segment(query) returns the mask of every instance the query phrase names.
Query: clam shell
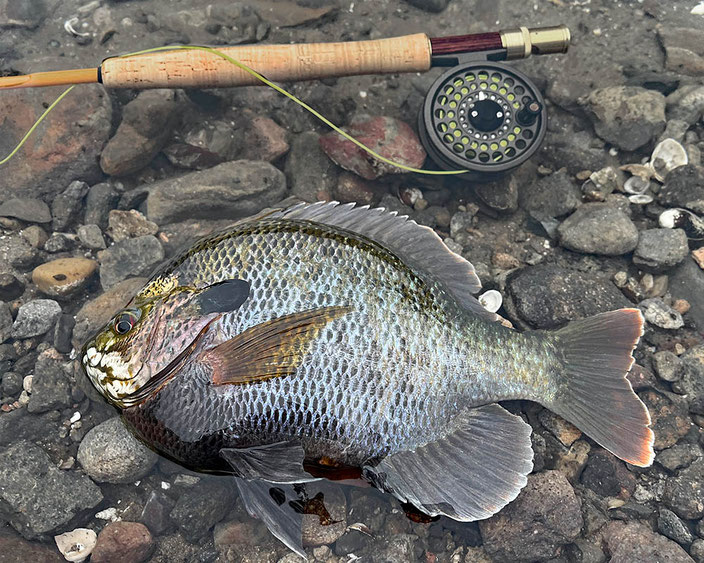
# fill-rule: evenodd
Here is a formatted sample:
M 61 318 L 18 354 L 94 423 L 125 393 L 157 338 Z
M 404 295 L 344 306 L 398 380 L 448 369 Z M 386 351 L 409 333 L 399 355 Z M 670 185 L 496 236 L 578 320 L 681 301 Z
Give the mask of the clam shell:
M 633 194 L 643 194 L 648 188 L 651 182 L 641 177 L 635 175 L 627 179 L 624 184 L 623 189 L 626 193 Z
M 628 196 L 629 201 L 634 204 L 641 205 L 645 205 L 650 203 L 653 201 L 653 197 L 648 194 L 636 194 Z
M 97 542 L 97 535 L 93 530 L 85 528 L 78 528 L 71 531 L 55 536 L 54 539 L 57 547 L 67 561 L 79 563 L 87 559 L 93 550 Z
M 662 212 L 659 217 L 658 220 L 660 227 L 670 229 L 683 226 L 686 221 L 686 217 L 680 209 L 675 208 L 673 209 L 668 209 Z
M 488 311 L 494 313 L 498 311 L 502 304 L 502 297 L 500 293 L 496 290 L 489 290 L 484 293 L 478 298 L 481 305 Z
M 660 181 L 663 181 L 668 172 L 681 166 L 688 164 L 688 156 L 686 151 L 680 143 L 671 138 L 667 138 L 660 142 L 655 148 L 651 156 L 650 164 L 655 172 L 654 177 Z

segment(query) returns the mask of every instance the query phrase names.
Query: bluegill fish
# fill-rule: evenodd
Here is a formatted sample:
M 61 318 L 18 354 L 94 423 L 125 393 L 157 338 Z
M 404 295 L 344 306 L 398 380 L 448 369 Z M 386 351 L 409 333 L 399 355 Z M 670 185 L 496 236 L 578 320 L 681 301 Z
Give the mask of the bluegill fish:
M 654 458 L 649 413 L 624 377 L 634 361 L 631 354 L 642 333 L 642 317 L 637 309 L 622 309 L 574 322 L 555 332 L 519 332 L 503 326 L 496 315 L 486 311 L 473 296 L 481 286 L 471 264 L 449 250 L 432 230 L 383 210 L 321 203 L 296 206 L 242 221 L 225 232 L 203 239 L 159 271 L 121 312 L 85 345 L 81 362 L 92 382 L 144 441 L 169 458 L 196 470 L 234 473 L 249 511 L 263 518 L 274 534 L 300 553 L 300 531 L 295 524 L 277 522 L 276 507 L 267 493 L 270 483 L 288 486 L 316 479 L 314 467 L 355 467 L 368 482 L 427 513 L 469 522 L 493 515 L 517 496 L 532 469 L 531 426 L 496 403 L 518 398 L 538 402 L 565 418 L 618 457 L 634 465 L 649 466 Z

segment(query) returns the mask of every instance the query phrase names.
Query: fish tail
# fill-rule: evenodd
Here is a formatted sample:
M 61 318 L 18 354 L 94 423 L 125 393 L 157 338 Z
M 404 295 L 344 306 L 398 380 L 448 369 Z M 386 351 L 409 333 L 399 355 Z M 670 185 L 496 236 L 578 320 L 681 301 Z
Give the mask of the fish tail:
M 608 312 L 571 323 L 556 333 L 563 360 L 563 371 L 558 377 L 558 390 L 549 407 L 576 426 L 616 456 L 633 465 L 642 466 L 651 466 L 654 456 L 653 448 L 654 434 L 649 427 L 651 420 L 647 408 L 634 392 L 626 376 L 634 361 L 632 353 L 643 333 L 643 318 L 639 310 L 631 308 Z

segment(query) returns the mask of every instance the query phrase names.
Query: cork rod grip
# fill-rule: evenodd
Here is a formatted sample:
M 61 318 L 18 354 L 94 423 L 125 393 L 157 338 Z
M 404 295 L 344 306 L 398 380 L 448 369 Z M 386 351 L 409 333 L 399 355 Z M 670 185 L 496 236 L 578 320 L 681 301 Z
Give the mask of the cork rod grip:
M 271 80 L 284 82 L 366 74 L 427 71 L 431 64 L 431 50 L 429 38 L 424 34 L 415 34 L 402 37 L 353 42 L 281 45 L 251 45 L 217 48 L 222 52 L 250 67 Z M 121 58 L 106 59 L 101 66 L 102 83 L 108 88 L 201 88 L 260 85 L 257 79 L 229 62 L 209 52 L 194 50 L 174 50 Z

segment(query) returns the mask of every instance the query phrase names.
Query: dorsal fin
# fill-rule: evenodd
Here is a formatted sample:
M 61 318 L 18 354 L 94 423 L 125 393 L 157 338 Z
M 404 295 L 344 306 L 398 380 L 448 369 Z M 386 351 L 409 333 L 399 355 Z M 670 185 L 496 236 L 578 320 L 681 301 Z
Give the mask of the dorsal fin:
M 284 210 L 268 215 L 267 218 L 272 218 L 309 221 L 344 229 L 372 240 L 386 248 L 407 264 L 413 267 L 421 277 L 439 282 L 462 307 L 483 318 L 493 321 L 499 320 L 498 315 L 488 312 L 473 295 L 481 289 L 481 283 L 472 264 L 465 259 L 451 251 L 431 228 L 420 225 L 406 216 L 398 216 L 395 211 L 387 212 L 384 208 L 356 207 L 354 203 L 342 204 L 335 202 L 318 202 L 311 204 L 299 204 Z

